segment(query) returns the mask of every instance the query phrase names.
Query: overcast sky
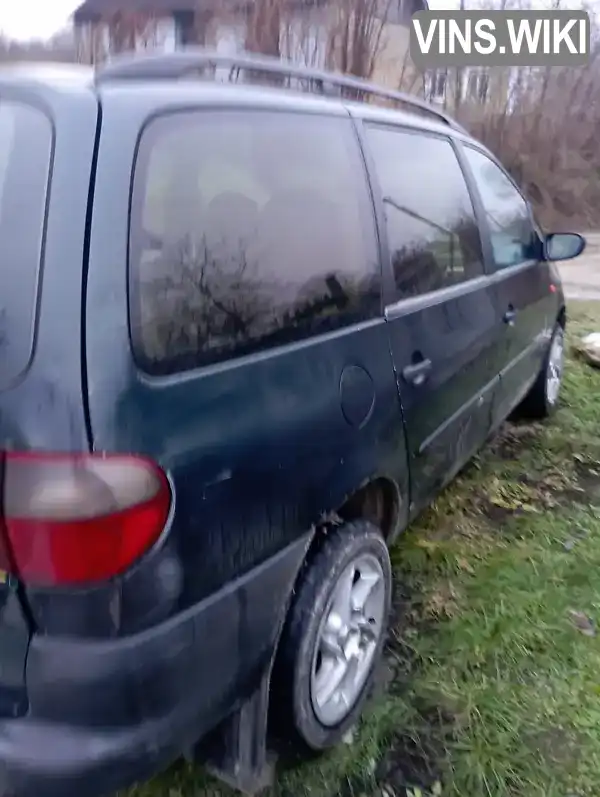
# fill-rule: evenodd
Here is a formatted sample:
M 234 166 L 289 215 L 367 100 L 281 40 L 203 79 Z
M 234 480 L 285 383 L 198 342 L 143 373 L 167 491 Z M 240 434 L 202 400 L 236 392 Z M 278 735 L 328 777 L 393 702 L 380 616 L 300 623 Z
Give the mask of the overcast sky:
M 49 37 L 66 24 L 70 15 L 82 0 L 27 0 L 0 0 L 0 32 L 12 38 L 20 39 Z M 449 8 L 456 7 L 454 0 L 430 0 L 430 8 Z
M 50 36 L 63 26 L 74 9 L 78 5 L 77 0 L 0 0 L 0 32 L 12 38 L 24 39 L 31 38 L 45 38 Z

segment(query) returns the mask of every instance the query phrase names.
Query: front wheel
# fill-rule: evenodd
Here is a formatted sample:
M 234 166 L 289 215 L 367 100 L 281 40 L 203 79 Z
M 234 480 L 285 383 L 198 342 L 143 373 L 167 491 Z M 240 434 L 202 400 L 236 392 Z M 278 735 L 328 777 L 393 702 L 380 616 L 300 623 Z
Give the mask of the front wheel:
M 391 566 L 386 544 L 380 531 L 367 521 L 355 521 L 330 530 L 308 565 L 298 587 L 282 637 L 276 671 L 281 700 L 275 707 L 279 720 L 285 722 L 288 737 L 314 751 L 324 750 L 337 744 L 349 728 L 357 721 L 369 692 L 385 641 L 391 597 Z
M 523 414 L 531 418 L 543 418 L 549 416 L 557 407 L 562 380 L 564 357 L 565 335 L 563 327 L 557 323 L 553 333 L 548 351 L 544 360 L 543 366 L 530 392 L 523 401 L 522 408 Z

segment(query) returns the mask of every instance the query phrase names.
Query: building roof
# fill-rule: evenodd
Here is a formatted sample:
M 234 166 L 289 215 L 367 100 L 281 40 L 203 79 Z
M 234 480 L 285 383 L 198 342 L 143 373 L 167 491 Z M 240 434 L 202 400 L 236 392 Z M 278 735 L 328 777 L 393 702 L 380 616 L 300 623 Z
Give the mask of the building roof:
M 75 25 L 90 22 L 95 22 L 119 12 L 142 13 L 156 14 L 160 16 L 169 16 L 178 12 L 194 12 L 200 9 L 212 9 L 217 10 L 229 7 L 238 8 L 244 8 L 251 4 L 254 0 L 86 0 L 74 11 L 73 18 Z M 411 11 L 428 10 L 427 0 L 393 0 L 385 5 L 394 16 L 399 16 L 401 12 L 408 5 Z M 321 5 L 328 0 L 287 0 L 290 4 L 301 5 Z
M 171 15 L 178 12 L 196 12 L 200 7 L 207 8 L 223 7 L 224 3 L 217 0 L 170 0 L 85 0 L 75 11 L 73 15 L 74 24 L 97 21 L 113 14 L 120 12 L 157 14 L 161 16 Z

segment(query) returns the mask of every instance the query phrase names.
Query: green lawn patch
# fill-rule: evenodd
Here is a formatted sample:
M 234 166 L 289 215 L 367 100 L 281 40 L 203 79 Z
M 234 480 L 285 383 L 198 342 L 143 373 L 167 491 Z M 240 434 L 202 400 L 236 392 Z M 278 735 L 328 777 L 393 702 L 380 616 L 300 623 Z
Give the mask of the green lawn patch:
M 395 546 L 396 600 L 390 640 L 378 690 L 372 708 L 351 740 L 327 756 L 283 772 L 267 797 L 449 797 L 597 797 L 600 793 L 600 373 L 570 354 L 561 407 L 555 418 L 544 424 L 509 424 Z M 208 777 L 200 767 L 180 764 L 150 783 L 128 791 L 126 797 L 229 797 L 233 793 Z M 569 337 L 600 329 L 600 304 L 572 303 L 569 307 Z

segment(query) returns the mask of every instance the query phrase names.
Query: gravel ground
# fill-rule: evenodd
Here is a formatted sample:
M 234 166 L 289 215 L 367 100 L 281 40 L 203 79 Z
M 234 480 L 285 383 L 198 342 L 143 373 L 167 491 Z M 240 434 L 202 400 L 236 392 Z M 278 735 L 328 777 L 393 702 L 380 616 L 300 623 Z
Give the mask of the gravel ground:
M 560 264 L 560 270 L 566 295 L 568 299 L 595 300 L 600 300 L 600 233 L 584 233 L 587 241 L 586 249 L 580 257 Z

